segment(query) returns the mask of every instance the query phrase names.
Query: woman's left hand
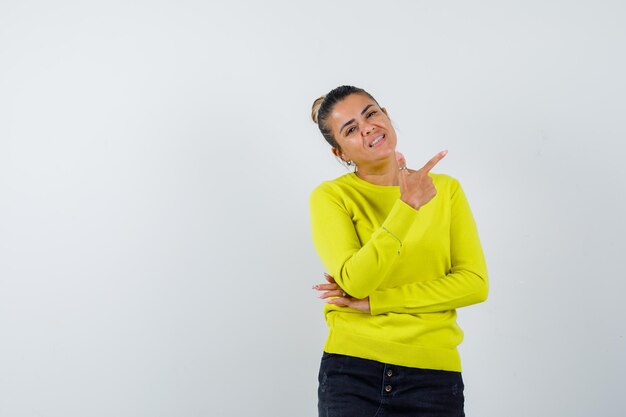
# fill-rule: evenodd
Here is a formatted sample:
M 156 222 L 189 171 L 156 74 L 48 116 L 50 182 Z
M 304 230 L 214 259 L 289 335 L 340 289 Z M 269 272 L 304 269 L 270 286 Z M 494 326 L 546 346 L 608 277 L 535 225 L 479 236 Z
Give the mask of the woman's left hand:
M 320 291 L 322 291 L 318 297 L 322 299 L 327 299 L 326 303 L 342 307 L 349 307 L 366 313 L 370 313 L 369 297 L 362 299 L 357 299 L 344 292 L 335 281 L 333 277 L 325 273 L 325 277 L 329 284 L 322 284 L 314 285 L 313 289 Z M 336 298 L 329 298 L 334 297 Z

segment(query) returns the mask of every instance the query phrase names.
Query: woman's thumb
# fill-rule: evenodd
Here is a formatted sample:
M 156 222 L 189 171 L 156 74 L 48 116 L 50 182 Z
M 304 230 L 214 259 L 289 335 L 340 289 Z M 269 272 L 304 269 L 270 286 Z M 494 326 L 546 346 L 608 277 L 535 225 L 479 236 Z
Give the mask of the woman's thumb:
M 396 151 L 395 154 L 396 154 L 396 158 L 398 165 L 398 167 L 405 167 L 406 165 L 406 161 L 402 153 L 398 151 Z

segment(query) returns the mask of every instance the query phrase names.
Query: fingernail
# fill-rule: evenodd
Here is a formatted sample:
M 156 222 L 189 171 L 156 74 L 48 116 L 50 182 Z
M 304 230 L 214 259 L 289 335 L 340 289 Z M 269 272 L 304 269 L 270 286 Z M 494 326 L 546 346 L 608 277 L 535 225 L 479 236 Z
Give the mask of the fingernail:
M 314 285 L 313 284 L 312 289 L 318 290 L 316 289 L 319 289 L 319 285 Z

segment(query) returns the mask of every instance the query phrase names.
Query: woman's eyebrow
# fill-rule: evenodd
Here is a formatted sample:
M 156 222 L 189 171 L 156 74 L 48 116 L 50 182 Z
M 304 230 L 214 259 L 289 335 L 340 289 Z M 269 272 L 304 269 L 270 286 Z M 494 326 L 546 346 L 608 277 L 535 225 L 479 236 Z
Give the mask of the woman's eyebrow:
M 362 110 L 361 115 L 365 114 L 369 108 L 373 106 L 373 104 L 370 104 L 368 105 Z
M 339 133 L 341 133 L 344 128 L 349 125 L 355 121 L 355 119 L 351 119 L 342 125 L 342 126 Z M 362 115 L 366 113 L 369 108 L 373 106 L 373 104 L 369 104 L 362 110 L 360 114 Z
M 347 126 L 351 124 L 356 120 L 354 118 L 350 120 L 343 124 L 341 128 L 340 127 L 340 132 L 339 132 L 341 135 L 342 130 Z

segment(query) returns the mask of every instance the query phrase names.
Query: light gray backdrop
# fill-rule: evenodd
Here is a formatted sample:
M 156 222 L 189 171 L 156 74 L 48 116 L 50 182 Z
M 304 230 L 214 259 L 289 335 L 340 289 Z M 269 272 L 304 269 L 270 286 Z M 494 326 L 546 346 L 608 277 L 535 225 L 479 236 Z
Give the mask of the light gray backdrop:
M 492 279 L 489 302 L 460 311 L 468 416 L 492 417 L 565 416 L 622 416 L 626 365 L 624 282 L 626 91 L 626 7 L 622 1 L 232 1 L 4 1 L 0 5 L 0 417 L 315 416 L 317 370 L 326 331 L 320 304 L 309 287 L 322 279 L 323 270 L 310 241 L 307 198 L 314 185 L 344 173 L 308 117 L 313 99 L 342 83 L 366 87 L 388 110 L 398 130 L 400 147 L 412 167 L 419 167 L 440 148 L 451 151 L 436 169 L 457 177 L 465 187 L 478 223 Z

